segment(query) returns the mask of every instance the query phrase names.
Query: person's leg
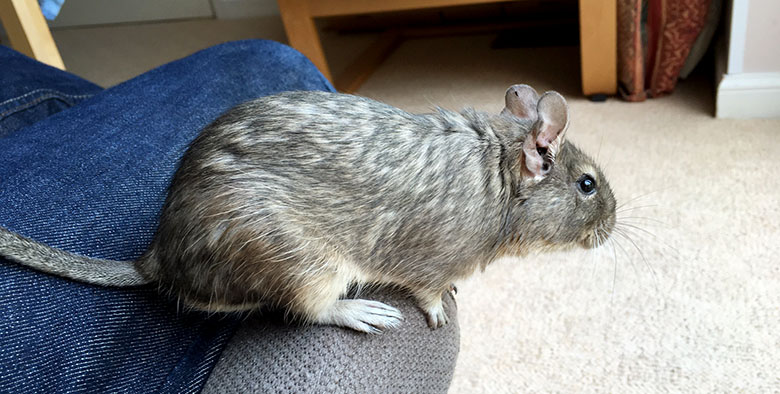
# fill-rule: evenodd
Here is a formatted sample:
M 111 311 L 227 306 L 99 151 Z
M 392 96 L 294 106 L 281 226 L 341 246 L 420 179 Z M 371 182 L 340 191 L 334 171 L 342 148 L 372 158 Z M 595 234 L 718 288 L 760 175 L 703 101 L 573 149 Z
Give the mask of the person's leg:
M 103 91 L 66 110 L 0 138 L 0 225 L 50 245 L 93 257 L 126 260 L 138 258 L 152 239 L 168 183 L 184 150 L 199 130 L 225 110 L 243 101 L 285 90 L 332 90 L 331 86 L 304 56 L 281 44 L 264 41 L 243 41 L 216 46 L 151 71 L 125 83 Z M 153 289 L 109 289 L 85 285 L 37 273 L 0 259 L 0 350 L 0 369 L 5 377 L 0 382 L 0 392 L 54 391 L 61 389 L 83 392 L 150 391 L 194 392 L 200 388 L 234 326 L 231 319 L 181 314 Z
M 45 118 L 50 115 L 70 107 L 102 90 L 99 86 L 69 73 L 44 64 L 19 53 L 7 47 L 0 45 L 0 111 L 0 137 L 18 129 L 28 126 Z

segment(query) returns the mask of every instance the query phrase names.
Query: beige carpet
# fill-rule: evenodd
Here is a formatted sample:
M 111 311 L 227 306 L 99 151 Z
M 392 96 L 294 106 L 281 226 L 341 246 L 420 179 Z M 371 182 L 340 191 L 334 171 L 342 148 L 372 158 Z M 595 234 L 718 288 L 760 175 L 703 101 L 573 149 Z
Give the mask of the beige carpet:
M 616 246 L 597 251 L 538 256 L 497 262 L 481 274 L 461 284 L 458 298 L 461 329 L 461 352 L 451 393 L 549 392 L 776 392 L 780 387 L 780 130 L 780 120 L 720 120 L 712 118 L 713 94 L 708 74 L 683 83 L 673 96 L 637 104 L 611 100 L 606 103 L 590 103 L 578 95 L 578 48 L 489 50 L 490 36 L 408 41 L 359 92 L 413 111 L 424 111 L 435 103 L 456 109 L 467 104 L 489 111 L 501 110 L 503 90 L 510 84 L 524 81 L 542 90 L 555 88 L 569 97 L 573 119 L 567 136 L 599 159 L 619 200 L 629 207 L 619 216 L 630 226 L 631 240 L 616 238 Z
M 621 221 L 631 225 L 632 241 L 616 238 L 615 246 L 589 253 L 576 252 L 497 262 L 481 274 L 461 284 L 458 299 L 462 334 L 460 355 L 451 393 L 581 392 L 777 392 L 780 388 L 780 153 L 780 120 L 713 120 L 713 94 L 708 74 L 683 83 L 673 96 L 634 105 L 613 99 L 605 103 L 590 103 L 579 96 L 578 48 L 516 49 L 490 50 L 491 35 L 408 41 L 404 44 L 358 92 L 412 111 L 429 111 L 434 104 L 454 109 L 469 105 L 487 111 L 500 111 L 504 89 L 514 83 L 529 83 L 541 90 L 556 89 L 568 97 L 573 112 L 569 137 L 599 159 L 619 200 L 628 206 Z M 101 77 L 100 84 L 109 85 L 179 55 L 218 41 L 246 36 L 279 37 L 279 23 L 263 33 L 255 23 L 227 24 L 211 33 L 198 35 L 206 22 L 194 22 L 194 26 L 149 26 L 167 34 L 144 34 L 145 28 L 105 28 L 97 38 L 91 29 L 56 32 L 67 65 L 81 75 Z

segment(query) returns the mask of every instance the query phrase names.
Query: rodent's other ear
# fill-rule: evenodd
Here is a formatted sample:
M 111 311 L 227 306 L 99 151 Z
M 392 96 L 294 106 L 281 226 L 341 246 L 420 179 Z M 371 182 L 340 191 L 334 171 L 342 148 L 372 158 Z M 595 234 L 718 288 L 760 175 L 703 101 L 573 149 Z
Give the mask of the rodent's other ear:
M 505 107 L 500 114 L 505 115 L 513 115 L 520 118 L 529 120 L 533 122 L 537 120 L 537 109 L 539 98 L 538 93 L 530 86 L 523 84 L 517 84 L 509 87 L 506 92 L 505 97 Z
M 549 172 L 560 147 L 563 142 L 566 129 L 568 125 L 568 107 L 564 98 L 556 92 L 548 90 L 539 100 L 537 106 L 538 118 L 531 131 L 523 143 L 523 151 L 525 158 L 525 172 L 532 177 L 538 179 L 543 178 Z M 552 161 L 545 159 L 551 157 Z

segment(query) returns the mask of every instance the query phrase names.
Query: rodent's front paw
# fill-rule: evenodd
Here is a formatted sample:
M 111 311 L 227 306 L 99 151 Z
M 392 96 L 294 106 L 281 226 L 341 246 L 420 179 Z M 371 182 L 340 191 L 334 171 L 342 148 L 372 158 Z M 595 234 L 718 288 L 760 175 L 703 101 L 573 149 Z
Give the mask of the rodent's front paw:
M 443 308 L 443 306 L 440 302 L 439 305 L 430 308 L 425 311 L 426 317 L 428 325 L 431 329 L 436 329 L 442 327 L 448 323 L 449 319 L 446 313 Z
M 336 303 L 319 322 L 326 324 L 332 324 L 353 329 L 357 331 L 373 334 L 377 334 L 381 333 L 382 329 L 398 327 L 403 319 L 402 313 L 395 308 L 380 302 L 376 301 L 361 299 L 343 299 L 336 302 Z

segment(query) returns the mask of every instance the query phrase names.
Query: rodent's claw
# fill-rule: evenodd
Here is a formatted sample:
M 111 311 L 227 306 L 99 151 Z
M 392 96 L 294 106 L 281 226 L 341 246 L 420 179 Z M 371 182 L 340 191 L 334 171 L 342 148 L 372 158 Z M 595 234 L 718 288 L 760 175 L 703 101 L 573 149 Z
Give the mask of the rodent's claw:
M 457 286 L 453 283 L 451 283 L 450 286 L 449 290 L 452 294 L 453 296 L 457 295 L 458 291 Z

